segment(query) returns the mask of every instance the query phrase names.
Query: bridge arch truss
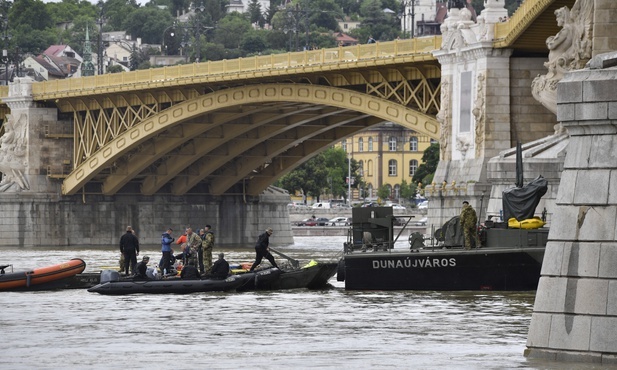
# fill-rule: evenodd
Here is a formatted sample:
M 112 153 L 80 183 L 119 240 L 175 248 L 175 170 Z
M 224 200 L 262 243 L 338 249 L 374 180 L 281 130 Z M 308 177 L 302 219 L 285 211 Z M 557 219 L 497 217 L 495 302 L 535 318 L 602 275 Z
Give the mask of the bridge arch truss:
M 386 121 L 397 123 L 434 138 L 439 137 L 439 126 L 435 118 L 439 103 L 439 88 L 426 79 L 411 82 L 403 78 L 407 72 L 389 69 L 382 71 L 339 72 L 316 77 L 309 75 L 288 83 L 264 83 L 232 87 L 220 87 L 216 90 L 191 88 L 171 89 L 162 95 L 146 92 L 111 96 L 104 98 L 95 97 L 65 100 L 60 104 L 64 111 L 73 111 L 75 118 L 74 169 L 63 182 L 63 194 L 74 194 L 87 187 L 87 191 L 109 195 L 123 192 L 144 194 L 169 193 L 176 195 L 199 193 L 218 195 L 229 193 L 259 194 L 278 178 L 334 143 L 376 124 Z M 412 73 L 423 74 L 418 68 Z

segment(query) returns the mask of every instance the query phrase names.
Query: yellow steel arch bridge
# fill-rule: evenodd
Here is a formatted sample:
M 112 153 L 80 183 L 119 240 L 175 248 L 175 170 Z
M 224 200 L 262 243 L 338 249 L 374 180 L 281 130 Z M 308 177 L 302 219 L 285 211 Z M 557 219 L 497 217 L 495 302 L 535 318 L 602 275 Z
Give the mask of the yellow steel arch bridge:
M 63 179 L 63 193 L 71 195 L 88 186 L 88 191 L 109 195 L 124 192 L 145 194 L 166 193 L 181 195 L 189 192 L 217 195 L 234 192 L 257 195 L 277 179 L 333 143 L 384 121 L 392 121 L 434 138 L 439 138 L 439 126 L 435 118 L 440 106 L 441 67 L 431 53 L 441 47 L 440 36 L 390 42 L 159 68 L 132 72 L 37 83 L 33 85 L 33 100 L 74 116 L 72 172 Z M 508 23 L 496 24 L 494 48 L 512 48 L 517 54 L 547 54 L 545 39 L 559 31 L 553 11 L 562 6 L 572 6 L 575 0 L 526 0 Z M 6 98 L 7 89 L 0 92 Z

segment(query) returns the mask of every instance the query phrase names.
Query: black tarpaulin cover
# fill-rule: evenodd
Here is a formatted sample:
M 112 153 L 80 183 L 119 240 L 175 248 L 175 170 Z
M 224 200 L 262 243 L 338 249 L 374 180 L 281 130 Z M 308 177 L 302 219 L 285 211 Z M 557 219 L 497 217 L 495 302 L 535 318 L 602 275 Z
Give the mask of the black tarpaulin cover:
M 533 217 L 537 206 L 541 198 L 547 191 L 548 181 L 541 176 L 539 176 L 528 184 L 522 187 L 515 187 L 504 190 L 502 196 L 504 220 L 506 222 L 513 217 L 520 221 L 531 218 Z

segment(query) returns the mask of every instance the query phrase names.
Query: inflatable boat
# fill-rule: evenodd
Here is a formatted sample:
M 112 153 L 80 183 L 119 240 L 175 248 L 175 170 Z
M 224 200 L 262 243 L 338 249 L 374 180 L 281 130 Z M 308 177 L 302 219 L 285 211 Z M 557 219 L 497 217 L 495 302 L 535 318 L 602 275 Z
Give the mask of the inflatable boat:
M 121 280 L 118 271 L 105 270 L 101 272 L 101 283 L 88 289 L 87 291 L 106 295 L 123 295 L 139 293 L 162 294 L 184 294 L 200 292 L 222 292 L 235 290 L 247 284 L 251 284 L 255 277 L 255 273 L 249 273 L 241 275 L 233 275 L 223 280 L 207 279 L 203 279 L 187 280 L 177 277 L 159 280 Z
M 84 271 L 86 264 L 82 259 L 76 258 L 67 262 L 51 266 L 33 269 L 33 270 L 14 272 L 8 273 L 4 273 L 5 269 L 12 265 L 6 265 L 0 266 L 2 271 L 0 274 L 0 291 L 19 290 L 42 290 L 63 288 L 67 280 Z

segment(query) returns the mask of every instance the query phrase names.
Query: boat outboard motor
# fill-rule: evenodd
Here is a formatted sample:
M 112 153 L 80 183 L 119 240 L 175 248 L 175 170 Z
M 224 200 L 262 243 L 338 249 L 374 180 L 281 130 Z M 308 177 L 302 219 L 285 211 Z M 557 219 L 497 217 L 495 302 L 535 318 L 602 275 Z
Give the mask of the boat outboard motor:
M 112 270 L 102 270 L 101 273 L 100 283 L 102 284 L 108 282 L 113 282 L 120 281 L 120 274 L 118 271 Z

